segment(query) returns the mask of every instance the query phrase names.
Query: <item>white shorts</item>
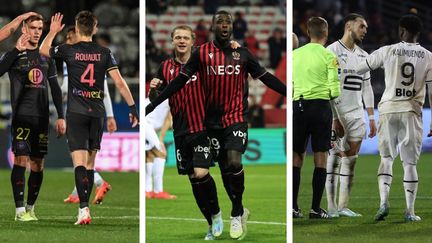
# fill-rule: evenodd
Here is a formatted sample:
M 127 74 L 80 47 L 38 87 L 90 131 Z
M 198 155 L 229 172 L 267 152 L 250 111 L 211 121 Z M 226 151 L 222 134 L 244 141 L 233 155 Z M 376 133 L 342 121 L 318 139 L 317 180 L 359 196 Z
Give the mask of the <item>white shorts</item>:
M 160 151 L 162 151 L 162 147 L 157 134 L 155 130 L 152 126 L 147 123 L 145 125 L 145 150 L 147 151 L 151 150 L 155 148 Z
M 413 112 L 402 112 L 398 113 L 379 114 L 378 133 L 379 149 L 381 157 L 390 157 L 394 160 L 400 152 L 401 160 L 405 162 L 417 162 L 419 158 L 421 150 L 423 132 L 422 123 L 422 117 Z
M 344 128 L 345 133 L 343 138 L 336 138 L 336 141 L 332 142 L 332 147 L 339 151 L 348 151 L 350 148 L 348 141 L 352 142 L 361 141 L 366 137 L 366 124 L 363 117 L 359 117 L 355 113 L 359 112 L 353 112 L 353 114 L 348 113 L 340 117 L 340 121 Z

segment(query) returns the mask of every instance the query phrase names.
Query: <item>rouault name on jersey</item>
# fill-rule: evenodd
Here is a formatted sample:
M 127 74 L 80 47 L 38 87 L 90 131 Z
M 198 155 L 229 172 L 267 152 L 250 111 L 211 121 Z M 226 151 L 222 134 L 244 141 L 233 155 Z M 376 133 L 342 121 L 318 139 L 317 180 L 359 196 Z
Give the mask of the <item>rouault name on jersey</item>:
M 228 65 L 226 66 L 222 65 L 218 65 L 216 66 L 207 66 L 207 75 L 226 75 L 224 74 L 231 75 L 233 74 L 238 75 L 240 72 L 240 65 Z
M 395 56 L 403 56 L 412 57 L 423 58 L 425 57 L 425 53 L 424 51 L 416 50 L 418 51 L 414 50 L 396 49 L 394 49 L 392 54 Z
M 75 60 L 80 61 L 100 61 L 101 57 L 101 54 L 96 54 L 80 53 L 76 53 L 75 56 Z

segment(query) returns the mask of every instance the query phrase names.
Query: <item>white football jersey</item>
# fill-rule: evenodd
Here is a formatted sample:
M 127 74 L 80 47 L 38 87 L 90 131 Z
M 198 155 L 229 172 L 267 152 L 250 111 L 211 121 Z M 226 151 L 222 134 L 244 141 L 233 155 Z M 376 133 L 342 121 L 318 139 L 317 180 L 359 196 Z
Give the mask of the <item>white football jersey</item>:
M 166 117 L 167 117 L 169 110 L 169 108 L 168 99 L 167 99 L 155 108 L 154 111 L 145 117 L 147 124 L 151 125 L 155 130 L 159 130 L 163 125 Z M 145 100 L 144 107 L 148 105 L 150 101 L 147 97 Z
M 420 115 L 425 98 L 425 92 L 426 88 L 425 82 L 432 82 L 432 53 L 421 46 L 417 43 L 411 43 L 402 42 L 382 47 L 370 54 L 366 61 L 360 64 L 358 69 L 358 73 L 363 73 L 383 66 L 385 73 L 385 90 L 378 107 L 380 114 L 413 111 Z
M 356 45 L 353 50 L 348 49 L 340 39 L 327 47 L 327 49 L 331 50 L 337 57 L 339 65 L 338 76 L 339 74 L 341 93 L 339 97 L 335 99 L 335 103 L 338 115 L 343 115 L 349 112 L 357 110 L 356 115 L 359 117 L 363 117 L 363 109 L 362 96 L 363 92 L 373 92 L 370 83 L 370 72 L 366 72 L 361 75 L 357 74 L 356 70 L 359 64 L 365 60 L 368 55 L 369 54 Z M 371 104 L 366 104 L 367 107 L 373 107 L 373 99 Z

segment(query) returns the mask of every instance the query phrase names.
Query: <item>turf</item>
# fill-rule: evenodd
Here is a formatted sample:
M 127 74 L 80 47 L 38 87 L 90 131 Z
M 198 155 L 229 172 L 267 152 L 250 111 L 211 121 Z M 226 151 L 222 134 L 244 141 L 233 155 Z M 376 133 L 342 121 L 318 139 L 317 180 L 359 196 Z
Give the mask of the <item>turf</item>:
M 249 165 L 245 167 L 245 190 L 243 203 L 246 208 L 250 209 L 251 213 L 250 223 L 248 225 L 248 234 L 244 240 L 251 242 L 286 242 L 286 171 L 284 165 Z M 208 228 L 207 224 L 200 212 L 193 197 L 189 181 L 186 176 L 181 176 L 177 175 L 177 171 L 172 167 L 166 169 L 164 180 L 164 189 L 177 196 L 178 198 L 174 200 L 158 200 L 154 199 L 146 200 L 146 242 L 201 242 L 203 239 Z M 222 211 L 224 222 L 224 231 L 221 237 L 220 241 L 224 242 L 228 241 L 232 241 L 229 236 L 229 220 L 231 205 L 222 184 L 219 169 L 215 168 L 210 170 L 216 182 L 220 206 Z
M 422 217 L 422 221 L 405 223 L 404 219 L 405 199 L 403 188 L 403 171 L 401 161 L 396 159 L 393 166 L 393 181 L 390 193 L 390 213 L 385 221 L 378 222 L 374 222 L 374 216 L 379 206 L 379 195 L 377 181 L 377 171 L 379 163 L 379 156 L 365 156 L 360 155 L 356 167 L 353 190 L 349 205 L 352 210 L 361 213 L 364 217 L 356 218 L 342 218 L 326 220 L 309 220 L 307 217 L 311 202 L 312 193 L 311 186 L 313 164 L 311 156 L 307 156 L 305 163 L 302 170 L 302 178 L 299 196 L 299 204 L 305 214 L 306 218 L 293 220 L 293 242 L 364 242 L 432 242 L 431 234 L 432 222 L 431 200 L 432 198 L 432 187 L 429 186 L 432 179 L 432 166 L 431 162 L 432 158 L 431 154 L 423 153 L 417 167 L 419 175 L 419 186 L 416 203 L 416 214 Z M 327 208 L 327 200 L 324 194 L 320 207 Z
M 92 225 L 80 226 L 73 225 L 76 219 L 78 204 L 64 204 L 63 200 L 71 191 L 73 187 L 73 171 L 67 172 L 59 170 L 46 170 L 44 174 L 44 182 L 35 208 L 39 221 L 35 222 L 14 222 L 15 208 L 11 191 L 9 170 L 0 170 L 0 184 L 3 185 L 0 191 L 0 242 L 106 242 L 139 242 L 139 182 L 138 173 L 102 173 L 103 177 L 112 185 L 113 190 L 108 193 L 102 205 L 94 205 L 90 207 L 93 220 Z

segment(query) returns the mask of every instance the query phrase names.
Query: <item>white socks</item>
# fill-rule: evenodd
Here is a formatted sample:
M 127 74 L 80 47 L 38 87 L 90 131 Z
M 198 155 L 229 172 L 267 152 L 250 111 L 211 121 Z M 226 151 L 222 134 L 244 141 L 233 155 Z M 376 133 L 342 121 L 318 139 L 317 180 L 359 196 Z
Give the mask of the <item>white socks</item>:
M 417 192 L 418 184 L 418 176 L 416 168 L 416 163 L 414 162 L 403 162 L 404 172 L 404 177 L 403 182 L 405 194 L 407 210 L 408 213 L 413 214 L 414 214 L 414 206 Z
M 144 165 L 146 166 L 145 175 L 145 191 L 148 192 L 152 192 L 153 190 L 153 162 L 148 162 Z
M 356 161 L 358 157 L 358 155 L 353 155 L 355 156 L 343 157 L 341 158 L 340 175 L 340 180 L 339 199 L 339 203 L 338 208 L 340 209 L 347 208 L 348 206 L 349 199 L 353 182 L 354 172 Z
M 16 213 L 17 215 L 21 213 L 26 212 L 26 211 L 25 207 L 20 207 L 16 208 Z
M 158 158 L 154 158 L 153 163 L 153 174 L 154 186 L 153 191 L 156 193 L 158 193 L 163 191 L 163 176 L 165 163 L 166 159 L 156 157 Z
M 380 205 L 384 205 L 383 204 L 388 202 L 389 194 L 392 181 L 392 169 L 393 159 L 390 157 L 382 157 L 381 160 L 378 170 L 378 182 L 380 198 Z
M 104 181 L 102 177 L 100 175 L 95 169 L 94 172 L 94 185 L 95 183 L 96 187 L 98 187 L 102 186 L 102 185 Z
M 327 170 L 326 185 L 326 190 L 328 206 L 328 210 L 331 211 L 335 211 L 337 210 L 336 199 L 337 187 L 339 178 L 340 162 L 341 158 L 335 154 L 330 151 L 330 155 L 328 156 L 327 163 Z

